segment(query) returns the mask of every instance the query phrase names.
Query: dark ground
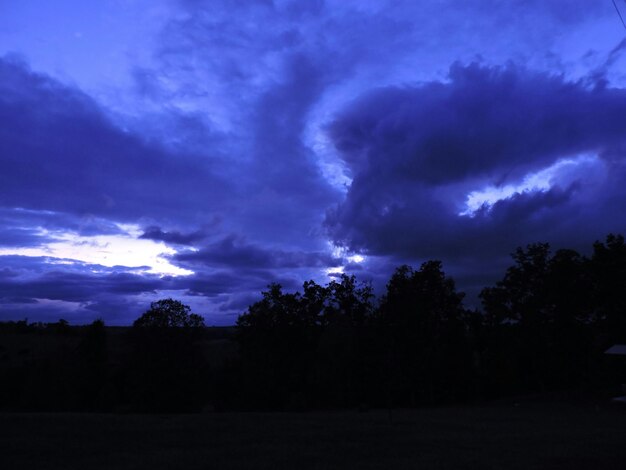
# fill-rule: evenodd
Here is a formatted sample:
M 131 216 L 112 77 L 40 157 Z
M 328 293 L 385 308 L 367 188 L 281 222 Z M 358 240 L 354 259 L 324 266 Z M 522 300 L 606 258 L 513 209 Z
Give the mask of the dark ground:
M 474 407 L 454 407 L 393 412 L 393 423 L 386 411 L 305 413 L 212 413 L 189 415 L 40 414 L 12 413 L 0 414 L 0 468 L 8 470 L 31 469 L 241 469 L 245 468 L 278 469 L 400 468 L 447 469 L 626 469 L 626 409 L 606 404 L 554 402 L 504 403 Z

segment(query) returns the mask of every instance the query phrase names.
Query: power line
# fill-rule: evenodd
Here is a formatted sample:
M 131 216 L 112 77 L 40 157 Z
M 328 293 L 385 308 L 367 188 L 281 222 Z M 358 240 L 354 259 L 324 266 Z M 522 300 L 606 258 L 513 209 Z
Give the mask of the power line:
M 620 11 L 619 10 L 615 1 L 616 0 L 612 0 L 612 2 L 619 17 L 624 28 L 625 30 L 626 28 L 626 23 L 625 23 Z

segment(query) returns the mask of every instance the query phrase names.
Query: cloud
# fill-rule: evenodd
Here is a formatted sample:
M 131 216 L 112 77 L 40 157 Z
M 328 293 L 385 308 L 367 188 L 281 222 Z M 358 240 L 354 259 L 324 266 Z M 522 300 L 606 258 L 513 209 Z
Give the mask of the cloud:
M 60 263 L 56 259 L 18 256 L 1 256 L 0 259 L 5 269 L 0 277 L 0 298 L 42 299 L 75 302 L 88 302 L 102 297 L 146 293 L 154 293 L 158 290 L 167 288 L 171 278 L 161 278 L 157 276 L 130 272 L 121 267 L 110 268 L 67 261 Z
M 101 316 L 114 323 L 126 322 L 149 304 L 149 299 L 157 296 L 160 291 L 170 288 L 173 283 L 173 278 L 150 275 L 120 266 L 109 267 L 53 258 L 10 255 L 0 257 L 0 305 L 0 320 L 12 320 L 27 317 L 38 320 L 52 321 L 61 317 L 81 323 Z M 104 306 L 118 305 L 117 309 L 105 310 Z
M 180 218 L 186 215 L 179 210 L 187 205 L 196 206 L 200 199 L 207 200 L 207 196 L 225 192 L 224 183 L 211 171 L 209 159 L 200 160 L 184 154 L 172 155 L 154 143 L 149 143 L 116 127 L 90 97 L 75 89 L 65 86 L 44 75 L 31 72 L 24 63 L 0 58 L 0 118 L 4 124 L 0 132 L 0 152 L 3 156 L 0 166 L 1 204 L 6 207 L 18 207 L 34 210 L 47 210 L 83 216 L 90 215 L 122 221 L 134 220 L 138 217 L 160 214 Z M 205 202 L 206 211 L 210 213 L 212 205 Z M 194 213 L 198 213 L 199 207 L 194 207 Z
M 483 257 L 486 263 L 518 246 L 537 241 L 550 241 L 556 246 L 587 246 L 610 231 L 625 231 L 626 210 L 620 201 L 625 193 L 620 182 L 624 175 L 624 145 L 626 141 L 626 91 L 583 81 L 568 82 L 563 76 L 534 72 L 518 66 L 491 67 L 454 64 L 448 80 L 426 83 L 412 87 L 378 89 L 360 98 L 340 113 L 328 127 L 328 132 L 352 173 L 353 179 L 345 200 L 328 213 L 326 222 L 330 235 L 337 243 L 372 254 L 417 259 L 438 257 L 458 264 L 467 259 Z M 595 156 L 570 165 L 559 165 L 566 170 L 550 176 L 548 188 L 542 191 L 521 191 L 475 213 L 474 217 L 460 216 L 469 192 L 486 187 L 517 183 L 562 159 L 584 155 Z
M 41 236 L 40 232 L 37 228 L 27 227 L 6 227 L 6 225 L 0 234 L 0 247 L 31 246 L 38 246 L 50 240 Z
M 158 241 L 162 241 L 173 244 L 182 245 L 193 245 L 197 242 L 203 240 L 207 236 L 204 232 L 200 231 L 184 234 L 177 231 L 164 232 L 160 227 L 154 226 L 145 228 L 144 233 L 138 238 L 142 239 L 146 239 Z
M 118 224 L 108 220 L 89 215 L 81 216 L 45 210 L 32 210 L 20 208 L 0 208 L 0 226 L 2 230 L 0 234 L 0 247 L 39 247 L 58 240 L 61 235 L 70 232 L 79 236 L 106 235 L 119 235 L 125 233 Z
M 234 154 L 228 166 L 217 157 L 170 145 L 162 145 L 120 127 L 88 96 L 45 75 L 32 72 L 23 62 L 0 58 L 0 115 L 7 124 L 0 132 L 0 149 L 5 157 L 0 164 L 0 183 L 3 187 L 0 202 L 4 231 L 0 243 L 8 247 L 45 246 L 68 233 L 85 236 L 105 234 L 127 236 L 123 223 L 146 221 L 147 229 L 139 237 L 179 245 L 195 245 L 206 237 L 204 227 L 212 226 L 214 237 L 224 230 L 238 229 L 257 241 L 250 246 L 238 247 L 252 264 L 249 269 L 265 274 L 265 279 L 255 278 L 254 288 L 257 292 L 272 278 L 291 284 L 300 278 L 289 273 L 276 274 L 265 269 L 317 268 L 332 257 L 316 251 L 325 244 L 319 228 L 324 209 L 336 196 L 318 172 L 309 152 L 297 135 L 304 124 L 304 118 L 319 89 L 307 59 L 294 58 L 288 80 L 266 91 L 253 114 L 258 123 L 251 126 L 254 151 L 247 156 Z M 40 276 L 4 285 L 3 296 L 17 298 L 109 305 L 114 300 L 147 293 L 155 295 L 168 284 L 164 281 L 136 274 L 70 273 L 50 263 L 43 263 Z M 206 263 L 216 260 L 231 282 L 224 292 L 247 288 L 247 280 L 236 272 L 244 261 L 234 252 L 220 260 L 203 252 L 194 258 L 177 260 L 209 271 L 199 274 L 214 281 L 214 273 Z M 212 296 L 214 291 L 189 278 L 189 284 L 175 282 L 178 292 L 202 292 Z M 270 240 L 286 248 L 274 251 L 264 246 Z M 301 93 L 311 87 L 311 93 Z
M 249 243 L 235 236 L 231 235 L 221 240 L 205 246 L 197 251 L 180 253 L 172 257 L 174 261 L 190 268 L 197 268 L 197 266 L 230 268 L 237 271 L 241 268 L 256 270 L 292 268 L 323 268 L 341 265 L 343 260 L 335 257 L 326 252 L 287 251 L 279 249 L 272 249 Z
M 500 175 L 518 178 L 530 171 L 551 164 L 559 157 L 612 147 L 620 143 L 626 123 L 624 116 L 626 92 L 620 89 L 592 89 L 583 82 L 566 82 L 563 77 L 530 72 L 513 65 L 502 67 L 482 67 L 476 64 L 465 66 L 457 63 L 450 68 L 449 82 L 430 82 L 417 87 L 387 88 L 370 93 L 355 102 L 332 123 L 328 132 L 354 173 L 382 172 L 385 178 L 397 177 L 427 184 L 443 184 L 473 177 Z

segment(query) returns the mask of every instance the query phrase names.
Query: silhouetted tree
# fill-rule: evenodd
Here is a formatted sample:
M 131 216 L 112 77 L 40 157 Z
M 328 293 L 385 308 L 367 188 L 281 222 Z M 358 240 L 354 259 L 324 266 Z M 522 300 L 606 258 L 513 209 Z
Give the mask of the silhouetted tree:
M 77 347 L 77 360 L 75 382 L 78 389 L 78 393 L 82 408 L 91 410 L 102 409 L 106 406 L 105 388 L 108 378 L 108 355 L 105 325 L 101 319 L 97 319 L 83 331 L 81 340 Z
M 314 380 L 317 386 L 316 396 L 326 405 L 339 406 L 361 406 L 372 401 L 371 393 L 377 384 L 374 378 L 375 372 L 374 367 L 376 348 L 371 321 L 374 310 L 372 287 L 368 284 L 358 283 L 355 277 L 342 274 L 339 279 L 331 281 L 325 289 L 325 296 L 320 316 L 322 331 L 317 348 L 315 367 L 313 371 Z
M 593 252 L 591 260 L 591 273 L 593 280 L 593 292 L 594 318 L 598 325 L 601 336 L 602 347 L 607 347 L 614 343 L 626 343 L 626 246 L 623 235 L 609 234 L 604 243 L 597 241 L 593 246 Z
M 208 368 L 198 344 L 204 330 L 204 321 L 201 316 L 191 313 L 189 307 L 176 300 L 166 299 L 151 303 L 151 308 L 133 323 L 131 338 L 133 347 L 128 378 L 130 385 L 130 399 L 132 407 L 144 411 L 197 411 L 206 399 L 208 379 Z
M 366 352 L 366 325 L 373 311 L 371 286 L 357 283 L 355 277 L 343 275 L 338 281 L 333 281 L 324 287 L 310 281 L 303 283 L 303 293 L 284 293 L 279 285 L 273 284 L 262 294 L 263 298 L 249 307 L 248 311 L 239 317 L 237 324 L 237 339 L 240 344 L 243 380 L 242 390 L 254 394 L 245 401 L 252 400 L 256 406 L 276 408 L 284 407 L 321 406 L 344 406 L 358 403 L 363 400 L 369 379 Z
M 321 293 L 313 283 L 307 283 L 308 296 L 304 301 L 299 293 L 284 293 L 280 284 L 271 284 L 268 290 L 262 293 L 263 298 L 249 307 L 247 312 L 238 317 L 237 324 L 237 339 L 239 343 L 242 357 L 244 382 L 243 391 L 256 406 L 275 408 L 303 401 L 307 386 L 306 380 L 318 334 L 318 319 L 315 308 L 316 300 L 314 292 Z
M 465 395 L 471 363 L 471 356 L 465 322 L 465 311 L 462 304 L 463 294 L 457 293 L 452 279 L 445 276 L 440 261 L 427 261 L 417 272 L 407 265 L 398 268 L 387 285 L 387 291 L 381 302 L 379 317 L 380 328 L 385 332 L 387 381 L 389 389 L 395 400 L 414 405 L 420 402 L 434 402 L 452 398 L 456 395 Z
M 190 312 L 190 307 L 183 304 L 179 301 L 169 298 L 150 303 L 152 307 L 133 323 L 133 328 L 154 328 L 158 329 L 169 328 L 201 328 L 205 326 L 203 318 L 199 315 Z
M 481 296 L 491 338 L 487 362 L 491 368 L 490 376 L 518 390 L 530 391 L 558 387 L 571 386 L 579 380 L 585 367 L 584 359 L 587 355 L 590 342 L 589 330 L 586 326 L 591 319 L 589 261 L 573 250 L 560 250 L 552 255 L 548 244 L 538 243 L 517 249 L 512 256 L 515 264 L 507 269 L 504 278 L 493 287 L 483 289 Z

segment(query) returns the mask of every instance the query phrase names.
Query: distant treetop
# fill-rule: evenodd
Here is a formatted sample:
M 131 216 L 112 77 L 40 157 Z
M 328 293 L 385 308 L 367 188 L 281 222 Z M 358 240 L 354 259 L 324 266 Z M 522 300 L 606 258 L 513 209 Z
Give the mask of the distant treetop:
M 190 313 L 190 307 L 179 301 L 169 298 L 156 301 L 151 303 L 151 308 L 133 323 L 133 327 L 138 328 L 200 328 L 205 326 L 203 317 L 196 314 Z

